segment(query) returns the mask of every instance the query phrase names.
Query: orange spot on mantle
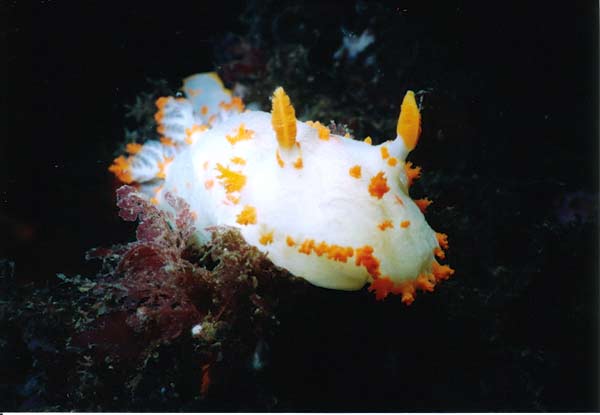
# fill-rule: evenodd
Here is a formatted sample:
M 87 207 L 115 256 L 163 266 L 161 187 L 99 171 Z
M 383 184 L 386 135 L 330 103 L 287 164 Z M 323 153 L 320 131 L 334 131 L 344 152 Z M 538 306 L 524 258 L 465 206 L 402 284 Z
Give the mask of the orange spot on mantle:
M 303 161 L 301 157 L 298 157 L 294 163 L 293 162 L 293 167 L 297 169 L 301 169 L 303 166 Z
M 131 155 L 137 154 L 141 149 L 142 149 L 143 145 L 139 143 L 128 143 L 126 146 L 126 152 Z
M 242 122 L 238 128 L 236 135 L 233 136 L 227 135 L 226 138 L 232 145 L 240 141 L 248 140 L 251 139 L 254 134 L 254 131 L 245 128 L 245 126 Z
M 387 180 L 383 172 L 379 172 L 376 176 L 372 177 L 368 188 L 370 195 L 376 197 L 380 200 L 386 192 L 387 193 L 390 189 L 387 184 Z
M 374 250 L 369 244 L 357 249 L 355 251 L 356 258 L 354 263 L 358 266 L 364 266 L 369 274 L 374 278 L 379 277 L 380 273 L 379 266 L 380 268 L 380 261 L 373 254 Z
M 361 178 L 361 166 L 357 165 L 353 165 L 349 170 L 349 175 L 357 179 Z
M 231 193 L 236 191 L 240 191 L 244 187 L 246 183 L 246 176 L 240 172 L 232 170 L 218 163 L 216 169 L 222 174 L 216 177 L 221 180 L 224 187 L 227 193 Z
M 232 163 L 241 165 L 245 165 L 246 163 L 245 159 L 244 159 L 240 157 L 234 157 L 230 159 Z
M 386 159 L 390 156 L 388 148 L 386 146 L 382 146 L 380 149 L 382 159 Z
M 247 204 L 237 216 L 236 222 L 242 225 L 257 224 L 257 217 L 256 208 Z
M 234 96 L 236 97 L 232 97 L 231 101 L 229 103 L 223 102 L 222 102 L 218 105 L 225 110 L 232 110 L 234 109 L 240 112 L 244 111 L 244 105 L 243 101 L 240 97 Z
M 260 243 L 263 245 L 267 245 L 272 243 L 273 241 L 273 237 L 274 231 L 270 231 L 262 234 L 261 235 L 259 239 L 259 243 Z
M 388 228 L 393 228 L 393 224 L 391 220 L 386 220 L 384 221 L 378 225 L 378 228 L 383 231 Z

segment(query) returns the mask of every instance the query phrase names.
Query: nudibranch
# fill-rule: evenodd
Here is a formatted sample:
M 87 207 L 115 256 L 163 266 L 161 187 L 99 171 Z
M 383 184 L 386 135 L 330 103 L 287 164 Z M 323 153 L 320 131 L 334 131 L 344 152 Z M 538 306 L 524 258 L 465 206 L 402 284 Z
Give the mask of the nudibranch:
M 451 267 L 439 263 L 448 247 L 447 235 L 433 231 L 424 218 L 423 212 L 431 202 L 427 199 L 413 200 L 409 195 L 410 184 L 420 176 L 420 169 L 404 159 L 416 145 L 421 131 L 421 116 L 412 91 L 407 92 L 401 105 L 396 138 L 374 146 L 369 137 L 362 141 L 334 134 L 322 123 L 297 120 L 290 98 L 281 86 L 273 92 L 271 113 L 244 109 L 243 101 L 225 88 L 216 73 L 204 73 L 185 78 L 183 87 L 184 97 L 161 97 L 156 102 L 158 110 L 155 116 L 161 140 L 149 140 L 143 145 L 132 143 L 127 146 L 128 156 L 119 156 L 109 169 L 124 183 L 138 183 L 139 191 L 159 208 L 168 211 L 172 209 L 165 199 L 166 192 L 182 197 L 190 206 L 194 216 L 197 242 L 204 243 L 210 240 L 209 228 L 221 225 L 237 227 L 246 241 L 266 254 L 273 263 L 317 286 L 343 290 L 359 290 L 367 283 L 379 300 L 390 294 L 399 294 L 405 304 L 412 304 L 417 290 L 432 291 L 437 283 L 453 274 Z

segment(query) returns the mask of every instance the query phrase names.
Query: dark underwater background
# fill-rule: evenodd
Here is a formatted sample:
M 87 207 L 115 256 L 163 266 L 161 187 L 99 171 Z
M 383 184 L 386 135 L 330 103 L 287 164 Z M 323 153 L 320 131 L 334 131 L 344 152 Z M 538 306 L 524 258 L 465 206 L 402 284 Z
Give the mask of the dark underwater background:
M 11 1 L 0 1 L 0 42 L 4 45 L 0 153 L 0 410 L 225 411 L 598 411 L 598 2 L 561 2 L 390 1 L 306 2 L 259 0 L 244 2 L 119 2 Z M 297 292 L 283 290 L 274 311 L 278 326 L 246 345 L 250 359 L 232 352 L 221 361 L 227 372 L 214 372 L 209 393 L 199 393 L 201 371 L 183 337 L 160 345 L 150 357 L 133 356 L 115 375 L 97 356 L 84 350 L 66 352 L 67 317 L 85 289 L 65 285 L 64 281 L 79 275 L 93 279 L 101 265 L 84 259 L 87 250 L 135 240 L 135 225 L 119 219 L 115 202 L 116 179 L 106 170 L 126 139 L 145 120 L 135 119 L 135 101 L 152 103 L 151 97 L 175 91 L 186 75 L 216 70 L 228 86 L 244 85 L 250 100 L 268 109 L 268 99 L 275 86 L 283 85 L 296 106 L 297 115 L 346 124 L 359 139 L 370 134 L 377 144 L 393 136 L 400 100 L 408 88 L 419 92 L 424 133 L 409 160 L 423 167 L 423 176 L 410 191 L 413 196 L 434 199 L 426 215 L 433 228 L 449 235 L 448 262 L 457 273 L 407 308 L 395 297 L 378 303 L 368 291 L 344 292 L 305 286 Z M 375 40 L 356 56 L 338 52 L 345 36 L 360 36 L 367 28 Z M 229 336 L 243 341 L 245 334 L 233 332 Z

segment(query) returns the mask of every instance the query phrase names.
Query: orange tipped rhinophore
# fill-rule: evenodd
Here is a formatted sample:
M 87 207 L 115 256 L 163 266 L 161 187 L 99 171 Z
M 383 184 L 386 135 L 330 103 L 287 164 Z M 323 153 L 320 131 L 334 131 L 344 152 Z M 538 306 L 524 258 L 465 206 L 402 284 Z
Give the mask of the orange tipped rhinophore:
M 418 141 L 421 130 L 421 117 L 415 98 L 413 91 L 407 91 L 405 96 L 401 105 L 401 111 L 398 119 L 397 128 L 397 134 L 402 137 L 405 145 L 409 151 L 415 148 Z
M 285 92 L 282 87 L 278 87 L 273 94 L 272 103 L 272 125 L 277 137 L 278 142 L 280 147 L 286 150 L 291 150 L 294 146 L 296 142 L 296 124 L 295 111 L 292 105 L 289 97 Z

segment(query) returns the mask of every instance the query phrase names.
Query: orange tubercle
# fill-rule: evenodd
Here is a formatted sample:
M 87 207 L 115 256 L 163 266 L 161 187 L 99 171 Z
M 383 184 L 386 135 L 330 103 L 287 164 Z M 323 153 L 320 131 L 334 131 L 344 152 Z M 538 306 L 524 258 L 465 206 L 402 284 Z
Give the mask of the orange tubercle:
M 368 292 L 375 292 L 376 301 L 380 301 L 386 298 L 392 291 L 394 284 L 389 277 L 385 276 L 386 277 L 376 278 L 373 280 L 368 288 Z
M 436 238 L 438 242 L 438 243 L 442 249 L 448 249 L 449 245 L 448 240 L 448 235 L 443 233 L 440 233 L 436 232 Z
M 298 251 L 299 252 L 308 255 L 310 255 L 311 251 L 314 247 L 315 243 L 314 239 L 305 239 L 302 243 Z
M 386 159 L 390 156 L 388 148 L 386 146 L 382 146 L 380 149 L 382 159 Z
M 298 250 L 298 252 L 309 255 L 313 252 L 320 257 L 326 254 L 326 259 L 342 262 L 347 262 L 348 259 L 354 255 L 354 249 L 349 246 L 342 246 L 333 244 L 331 245 L 322 240 L 319 244 L 313 239 L 305 239 Z M 289 239 L 287 240 L 289 247 L 294 245 L 293 239 L 288 236 Z
M 398 163 L 398 159 L 394 157 L 390 157 L 387 161 L 387 164 L 391 167 L 395 167 Z
M 227 193 L 239 191 L 245 186 L 246 182 L 246 176 L 240 172 L 237 172 L 225 167 L 218 163 L 216 169 L 222 174 L 216 177 L 221 180 L 224 187 Z
M 257 223 L 257 215 L 256 208 L 247 204 L 237 216 L 236 222 L 242 225 L 248 225 Z
M 243 101 L 240 97 L 234 96 L 236 97 L 232 97 L 231 101 L 229 103 L 223 102 L 222 101 L 219 105 L 222 109 L 226 110 L 230 110 L 235 109 L 239 112 L 243 112 L 245 107 Z
M 288 235 L 287 237 L 286 235 L 286 244 L 290 247 L 291 247 L 295 246 L 295 242 L 293 238 L 292 237 Z
M 364 266 L 369 274 L 374 278 L 379 277 L 380 273 L 379 266 L 380 268 L 380 261 L 373 255 L 374 249 L 368 245 L 363 246 L 363 247 L 355 249 L 355 264 L 358 266 Z
M 273 237 L 274 231 L 269 231 L 271 232 L 262 233 L 259 239 L 259 243 L 260 243 L 263 245 L 267 245 L 273 243 Z
M 425 213 L 426 210 L 429 205 L 431 205 L 432 201 L 427 198 L 421 198 L 423 199 L 418 199 L 414 200 L 414 203 L 418 206 L 422 213 Z
M 433 252 L 436 257 L 440 259 L 444 259 L 445 257 L 445 255 L 444 251 L 439 247 L 435 247 L 437 248 L 434 248 Z
M 328 251 L 330 247 L 329 246 L 324 240 L 314 247 L 315 254 L 316 253 L 319 257 L 321 256 Z
M 245 127 L 244 123 L 240 124 L 235 135 L 233 136 L 227 135 L 226 138 L 232 145 L 240 141 L 248 140 L 252 138 L 254 134 L 254 131 L 245 128 Z
M 360 165 L 353 165 L 349 170 L 349 175 L 357 179 L 361 178 L 361 174 L 362 174 Z
M 160 137 L 160 141 L 163 145 L 168 146 L 175 146 L 175 143 L 171 138 L 167 137 Z
M 410 161 L 405 163 L 405 172 L 407 176 L 407 185 L 410 187 L 414 181 L 414 180 L 418 179 L 421 175 L 421 167 L 417 166 L 412 167 L 414 166 L 413 165 Z
M 369 145 L 372 145 L 372 138 L 369 136 L 367 137 L 362 141 Z
M 139 143 L 128 143 L 126 146 L 126 152 L 131 155 L 137 154 L 142 149 L 143 145 Z
M 385 193 L 387 193 L 390 189 L 387 184 L 387 180 L 383 172 L 379 172 L 376 176 L 372 177 L 368 189 L 371 196 L 381 199 Z
M 406 220 L 400 223 L 400 227 L 404 228 L 408 228 L 410 225 L 410 221 Z
M 354 252 L 353 248 L 349 247 L 345 247 L 337 245 L 331 245 L 327 250 L 327 258 L 333 260 L 346 263 L 347 259 L 353 256 Z
M 154 116 L 155 121 L 160 124 L 161 123 L 163 118 L 164 118 L 164 108 L 169 101 L 171 97 L 159 97 L 155 102 L 155 104 L 158 109 Z
M 128 184 L 132 183 L 133 179 L 130 172 L 128 171 L 129 167 L 129 163 L 128 159 L 124 156 L 119 156 L 113 160 L 113 164 L 107 169 L 111 172 L 122 182 Z
M 301 157 L 298 157 L 294 163 L 293 162 L 293 167 L 297 169 L 301 169 L 303 166 L 303 162 Z
M 416 292 L 415 283 L 414 281 L 407 281 L 398 285 L 393 289 L 392 293 L 401 295 L 401 300 L 406 306 L 411 305 L 414 301 Z
M 401 295 L 401 300 L 406 306 L 410 305 L 414 302 L 417 290 L 426 291 L 430 292 L 434 290 L 437 283 L 442 280 L 448 279 L 454 272 L 449 266 L 441 265 L 436 261 L 432 261 L 432 272 L 418 275 L 415 279 L 407 280 L 400 283 L 394 283 L 388 276 L 380 277 L 374 277 L 368 289 L 370 292 L 375 291 L 376 299 L 381 300 L 385 298 L 390 294 Z
M 421 290 L 426 291 L 432 292 L 435 288 L 436 280 L 433 274 L 420 274 L 415 281 L 415 287 Z
M 450 267 L 447 265 L 440 265 L 437 261 L 433 261 L 432 264 L 432 271 L 433 275 L 437 281 L 443 280 L 447 280 L 451 276 L 453 275 L 455 271 Z
M 244 159 L 240 157 L 234 157 L 229 160 L 232 162 L 232 163 L 241 165 L 245 165 L 246 163 L 245 159 Z
M 401 295 L 401 301 L 408 306 L 414 302 L 417 288 L 426 291 L 432 291 L 435 286 L 435 281 L 429 276 L 422 274 L 414 280 L 405 281 L 396 285 L 388 276 L 374 279 L 368 289 L 371 292 L 375 290 L 376 300 L 383 300 L 390 294 Z
M 319 139 L 327 141 L 327 139 L 328 141 L 330 136 L 330 132 L 329 128 L 325 126 L 318 121 L 314 122 L 311 121 L 307 121 L 306 124 L 316 129 L 318 134 Z
M 384 230 L 388 228 L 393 228 L 393 224 L 391 220 L 386 220 L 384 221 L 378 225 L 378 228 L 383 231 Z

